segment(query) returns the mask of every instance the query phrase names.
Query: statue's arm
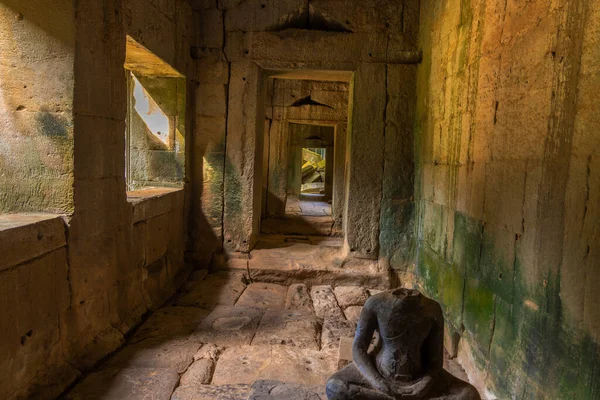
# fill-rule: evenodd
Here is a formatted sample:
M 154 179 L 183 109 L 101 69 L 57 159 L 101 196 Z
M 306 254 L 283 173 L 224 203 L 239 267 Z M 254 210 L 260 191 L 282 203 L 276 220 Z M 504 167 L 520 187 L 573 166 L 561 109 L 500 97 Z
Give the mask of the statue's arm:
M 375 389 L 387 393 L 391 392 L 390 388 L 386 381 L 381 375 L 375 366 L 371 357 L 369 356 L 368 351 L 374 332 L 378 325 L 377 319 L 377 315 L 373 308 L 373 298 L 370 298 L 365 304 L 361 313 L 358 323 L 353 346 L 353 359 L 357 367 L 362 374 Z

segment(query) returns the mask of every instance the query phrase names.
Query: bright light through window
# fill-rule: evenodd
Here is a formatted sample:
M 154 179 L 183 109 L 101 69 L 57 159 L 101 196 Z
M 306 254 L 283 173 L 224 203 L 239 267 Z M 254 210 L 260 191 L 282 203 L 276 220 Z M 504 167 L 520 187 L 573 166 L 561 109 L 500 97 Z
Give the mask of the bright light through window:
M 169 136 L 170 128 L 169 119 L 163 112 L 157 104 L 143 87 L 136 77 L 132 73 L 132 78 L 134 83 L 133 96 L 135 100 L 135 109 L 154 136 L 166 145 L 169 145 Z

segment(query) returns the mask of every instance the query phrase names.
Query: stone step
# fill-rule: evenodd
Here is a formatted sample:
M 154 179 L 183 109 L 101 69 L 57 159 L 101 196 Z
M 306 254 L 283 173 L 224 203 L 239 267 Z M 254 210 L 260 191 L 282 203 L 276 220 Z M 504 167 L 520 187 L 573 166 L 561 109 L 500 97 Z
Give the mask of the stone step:
M 386 289 L 390 287 L 389 273 L 384 267 L 380 266 L 377 260 L 353 259 L 347 259 L 342 255 L 341 239 L 335 238 L 330 238 L 319 240 L 311 236 L 302 236 L 288 237 L 277 235 L 263 237 L 254 249 L 249 254 L 241 253 L 220 254 L 215 259 L 215 269 L 220 270 L 242 270 L 249 274 L 251 281 L 289 285 L 296 283 L 303 283 L 309 286 L 327 284 L 334 286 L 360 286 L 374 288 Z

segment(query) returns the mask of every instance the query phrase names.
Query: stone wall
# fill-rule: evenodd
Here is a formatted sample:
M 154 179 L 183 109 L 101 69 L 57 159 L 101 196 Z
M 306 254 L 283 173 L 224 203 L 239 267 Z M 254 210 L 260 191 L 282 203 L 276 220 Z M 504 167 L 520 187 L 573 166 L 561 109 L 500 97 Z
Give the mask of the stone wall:
M 3 117 L 0 126 L 0 212 L 33 212 L 40 211 L 64 213 L 73 211 L 73 90 L 75 46 L 75 11 L 72 1 L 58 1 L 51 6 L 44 0 L 24 2 L 17 0 L 10 0 L 0 3 L 0 49 L 2 53 L 0 63 L 0 113 Z
M 398 271 L 405 284 L 417 284 L 443 305 L 448 325 L 447 349 L 455 353 L 479 388 L 490 398 L 598 398 L 600 378 L 598 292 L 595 288 L 600 280 L 598 223 L 600 199 L 599 119 L 594 94 L 600 87 L 598 34 L 600 26 L 599 1 L 513 1 L 455 0 L 444 2 L 422 0 L 420 42 L 425 58 L 419 69 L 415 138 L 417 157 L 416 189 L 418 254 L 415 267 Z
M 34 121 L 43 104 L 50 106 L 53 114 L 68 111 L 72 122 L 66 136 L 71 140 L 59 157 L 50 152 L 46 164 L 54 168 L 56 159 L 66 161 L 65 174 L 72 196 L 57 183 L 56 187 L 65 207 L 33 207 L 18 211 L 53 211 L 61 214 L 62 218 L 47 216 L 32 220 L 29 214 L 0 215 L 0 283 L 0 337 L 1 368 L 0 399 L 54 398 L 80 375 L 124 342 L 124 335 L 139 323 L 146 312 L 157 307 L 171 295 L 187 272 L 183 260 L 186 237 L 186 214 L 189 190 L 151 190 L 127 194 L 125 178 L 125 123 L 127 108 L 127 86 L 124 68 L 127 34 L 186 76 L 194 78 L 195 72 L 190 50 L 195 42 L 193 9 L 186 1 L 109 0 L 102 2 L 84 0 L 62 5 L 41 1 L 3 2 L 1 23 L 16 24 L 18 33 L 21 25 L 33 24 L 43 32 L 61 39 L 64 30 L 71 32 L 70 55 L 56 66 L 52 58 L 45 60 L 54 75 L 48 76 L 37 60 L 21 59 L 22 64 L 40 72 L 39 80 L 15 81 L 20 85 L 33 85 L 35 103 L 22 104 L 34 112 L 17 111 L 31 118 L 31 126 L 37 127 Z M 196 82 L 187 79 L 188 107 L 186 126 L 191 127 Z M 56 139 L 52 133 L 44 142 L 31 142 L 34 149 L 47 153 L 47 142 Z M 42 59 L 46 55 L 35 47 L 22 46 L 23 53 L 31 50 Z M 3 77 L 0 88 L 4 94 L 12 81 Z M 65 108 L 59 105 L 55 101 L 65 101 Z M 42 185 L 46 181 L 34 176 Z M 38 44 L 37 36 L 29 39 Z

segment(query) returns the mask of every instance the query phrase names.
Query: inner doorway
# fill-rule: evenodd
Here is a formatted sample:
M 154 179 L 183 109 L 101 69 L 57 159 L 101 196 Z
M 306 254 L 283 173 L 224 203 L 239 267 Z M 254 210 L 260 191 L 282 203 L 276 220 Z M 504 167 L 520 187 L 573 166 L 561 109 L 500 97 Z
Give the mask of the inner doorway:
M 328 175 L 328 165 L 333 161 L 330 152 L 327 147 L 312 147 L 290 146 L 290 155 L 287 196 L 285 213 L 289 216 L 311 216 L 332 217 L 332 181 Z M 323 141 L 321 137 L 312 139 Z

